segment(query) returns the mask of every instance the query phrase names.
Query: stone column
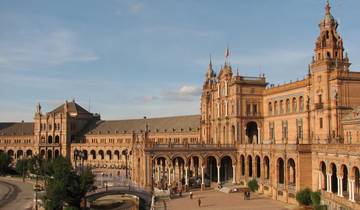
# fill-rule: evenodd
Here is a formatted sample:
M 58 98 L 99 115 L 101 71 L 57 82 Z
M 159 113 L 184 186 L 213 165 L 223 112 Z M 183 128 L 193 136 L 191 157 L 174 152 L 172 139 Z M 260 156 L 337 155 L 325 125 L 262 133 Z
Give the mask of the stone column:
M 343 177 L 338 177 L 338 196 L 343 197 L 343 185 L 342 181 Z
M 331 192 L 330 193 L 332 192 L 332 187 L 331 178 L 332 174 L 327 174 L 327 192 Z
M 322 173 L 319 169 L 318 171 L 318 189 L 321 190 L 322 190 Z
M 220 182 L 220 165 L 217 165 L 217 183 L 219 186 Z
M 157 179 L 158 184 L 160 181 L 160 177 L 161 171 L 160 170 L 160 166 L 158 163 L 157 168 L 158 168 Z
M 261 129 L 262 128 L 258 127 L 258 132 L 257 143 L 260 144 L 261 144 Z
M 232 183 L 233 185 L 236 184 L 236 164 L 234 164 L 232 165 L 233 173 L 233 179 Z
M 350 185 L 349 186 L 349 199 L 351 202 L 355 202 L 355 192 L 354 194 L 355 188 L 355 180 L 349 180 Z
M 204 166 L 201 166 L 201 189 L 204 190 L 205 188 L 204 172 Z
M 172 168 L 168 167 L 168 186 L 172 185 L 171 184 L 171 169 Z
M 188 166 L 183 167 L 185 168 L 185 186 L 187 189 L 188 185 Z

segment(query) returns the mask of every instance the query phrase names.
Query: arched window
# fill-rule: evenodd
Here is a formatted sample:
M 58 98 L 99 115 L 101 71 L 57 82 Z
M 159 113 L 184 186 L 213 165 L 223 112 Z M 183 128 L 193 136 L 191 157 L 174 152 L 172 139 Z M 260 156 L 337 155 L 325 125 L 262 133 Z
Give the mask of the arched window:
M 60 138 L 59 135 L 56 135 L 55 138 L 55 143 L 59 143 L 60 142 Z
M 274 113 L 275 115 L 278 114 L 278 103 L 276 100 L 274 103 Z
M 299 111 L 302 112 L 304 111 L 304 103 L 303 96 L 300 96 L 299 99 Z
M 294 97 L 292 100 L 292 112 L 297 112 L 297 99 Z
M 269 101 L 268 108 L 269 115 L 272 115 L 272 103 L 270 102 Z
M 283 114 L 284 112 L 284 104 L 282 99 L 280 102 L 280 114 Z
M 286 102 L 286 113 L 290 113 L 290 99 L 287 99 Z
M 48 137 L 48 144 L 52 144 L 52 136 L 50 134 Z

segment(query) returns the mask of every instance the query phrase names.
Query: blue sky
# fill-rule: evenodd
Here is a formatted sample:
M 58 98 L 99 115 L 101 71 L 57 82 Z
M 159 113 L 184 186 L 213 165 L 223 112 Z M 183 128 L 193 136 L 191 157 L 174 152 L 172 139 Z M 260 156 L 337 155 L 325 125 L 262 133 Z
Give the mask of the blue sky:
M 257 76 L 260 72 L 265 73 L 268 82 L 278 84 L 301 78 L 307 73 L 307 66 L 311 59 L 315 40 L 318 34 L 318 24 L 324 13 L 325 0 L 235 0 L 231 1 L 199 0 L 84 0 L 40 1 L 0 0 L 0 121 L 32 121 L 36 103 L 40 102 L 45 113 L 66 101 L 73 98 L 87 109 L 91 100 L 91 111 L 100 113 L 103 119 L 117 119 L 189 114 L 199 114 L 199 97 L 210 53 L 212 54 L 214 67 L 217 72 L 224 61 L 224 48 L 230 46 L 230 59 L 233 69 L 239 68 L 240 74 L 250 76 Z M 349 52 L 353 70 L 360 70 L 360 1 L 356 0 L 331 0 L 333 14 L 340 22 L 339 30 L 344 40 L 345 48 Z

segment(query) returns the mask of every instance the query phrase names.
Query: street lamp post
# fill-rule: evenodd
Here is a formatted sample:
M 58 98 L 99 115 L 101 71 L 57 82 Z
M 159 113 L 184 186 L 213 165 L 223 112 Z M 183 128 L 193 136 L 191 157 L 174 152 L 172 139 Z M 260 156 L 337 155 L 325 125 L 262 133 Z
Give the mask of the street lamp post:
M 36 162 L 33 167 L 34 167 L 34 168 L 36 172 L 36 182 L 34 192 L 35 190 L 35 210 L 38 210 L 38 201 L 37 203 L 38 198 L 37 194 L 39 190 L 38 182 L 38 178 L 39 174 L 38 171 L 40 167 L 39 168 L 39 163 L 37 159 Z

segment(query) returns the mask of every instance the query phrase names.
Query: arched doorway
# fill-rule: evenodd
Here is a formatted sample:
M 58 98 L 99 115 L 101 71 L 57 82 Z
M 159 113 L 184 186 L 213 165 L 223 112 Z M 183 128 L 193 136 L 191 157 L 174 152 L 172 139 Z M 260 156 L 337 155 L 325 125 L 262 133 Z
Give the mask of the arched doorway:
M 344 194 L 348 194 L 348 170 L 346 166 L 347 165 L 342 165 L 341 167 L 342 179 L 341 181 L 342 185 L 342 189 L 339 188 L 339 190 L 342 190 L 342 195 Z
M 107 160 L 112 160 L 112 152 L 109 150 L 107 150 L 106 153 Z
M 288 175 L 289 185 L 294 186 L 295 188 L 296 184 L 296 167 L 295 162 L 291 157 L 288 161 Z
M 17 153 L 17 159 L 21 159 L 23 155 L 23 151 L 22 150 L 18 150 Z
M 249 155 L 247 159 L 248 163 L 248 176 L 251 177 L 253 176 L 253 172 L 252 161 L 252 156 Z
M 330 165 L 331 173 L 331 190 L 333 193 L 337 193 L 338 191 L 338 184 L 337 173 L 337 169 L 335 163 L 331 163 Z
M 232 159 L 228 156 L 224 156 L 221 160 L 220 169 L 220 181 L 223 182 L 227 182 L 227 181 L 232 179 L 233 177 L 232 163 Z
M 321 189 L 325 191 L 327 190 L 327 178 L 326 169 L 326 165 L 323 161 L 321 162 L 320 163 L 321 178 L 320 182 L 321 180 Z
M 43 148 L 40 152 L 40 156 L 43 158 L 47 158 L 45 157 L 45 153 L 46 153 L 44 149 Z
M 95 150 L 91 150 L 90 155 L 91 153 L 92 159 L 92 160 L 96 160 L 96 154 Z
M 256 177 L 259 178 L 261 177 L 261 160 L 259 156 L 258 155 L 255 157 L 256 171 Z
M 269 179 L 270 177 L 270 161 L 268 157 L 269 156 L 265 156 L 264 158 L 265 174 L 265 179 Z
M 284 184 L 285 179 L 284 178 L 284 162 L 282 158 L 279 158 L 277 162 L 277 167 L 278 179 L 278 183 L 280 184 Z
M 354 186 L 354 200 L 357 201 L 359 200 L 360 194 L 360 172 L 358 167 L 354 167 L 354 177 L 355 181 Z
M 99 150 L 99 152 L 98 152 L 101 158 L 102 161 L 104 158 L 104 154 L 103 150 Z
M 254 143 L 258 144 L 259 143 L 258 140 L 258 127 L 256 122 L 252 121 L 250 122 L 248 122 L 246 126 L 246 131 L 247 143 L 251 144 Z
M 31 151 L 30 149 L 26 151 L 26 155 L 27 157 L 31 157 L 32 155 L 32 149 Z
M 115 150 L 114 152 L 114 156 L 115 155 L 117 160 L 120 160 L 120 154 L 119 150 Z
M 47 157 L 48 159 L 52 159 L 52 150 L 48 150 L 47 153 Z
M 60 155 L 60 153 L 58 149 L 56 149 L 54 153 L 55 158 L 59 157 Z
M 178 156 L 172 159 L 174 160 L 172 161 L 174 168 L 174 172 L 175 182 L 181 182 L 182 185 L 185 185 L 185 162 L 184 158 Z M 163 159 L 163 167 L 165 171 L 165 159 Z
M 207 163 L 207 168 L 206 166 L 207 172 L 206 174 L 208 179 L 210 179 L 210 181 L 217 181 L 217 161 L 215 157 L 211 156 L 209 156 L 206 161 Z
M 8 150 L 7 152 L 8 156 L 12 159 L 14 159 L 14 151 L 12 150 Z

